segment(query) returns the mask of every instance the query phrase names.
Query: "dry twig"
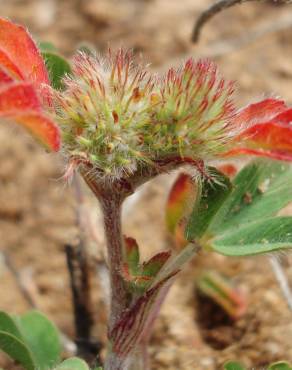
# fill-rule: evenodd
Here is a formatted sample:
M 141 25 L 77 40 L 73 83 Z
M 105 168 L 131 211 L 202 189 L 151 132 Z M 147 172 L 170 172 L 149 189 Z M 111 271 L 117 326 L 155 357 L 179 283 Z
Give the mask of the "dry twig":
M 94 325 L 94 319 L 92 303 L 92 295 L 90 277 L 90 266 L 89 245 L 92 243 L 98 245 L 100 242 L 88 210 L 85 203 L 85 199 L 77 173 L 74 177 L 74 186 L 76 201 L 76 221 L 79 232 L 79 238 L 78 245 L 74 246 L 70 245 L 65 246 L 67 265 L 69 272 L 72 295 L 74 314 L 76 342 L 77 348 L 77 354 L 89 361 L 93 360 L 99 352 L 101 348 L 100 343 L 92 338 L 92 329 Z
M 273 271 L 279 285 L 283 295 L 286 300 L 289 309 L 292 311 L 292 293 L 291 288 L 290 288 L 288 279 L 279 260 L 278 261 L 277 256 L 271 256 L 270 258 L 270 262 L 273 269 Z
M 192 40 L 194 43 L 198 42 L 203 26 L 212 18 L 217 14 L 222 11 L 235 5 L 253 1 L 270 1 L 271 3 L 271 0 L 218 0 L 202 13 L 197 20 L 194 27 L 192 34 Z M 288 4 L 292 3 L 292 0 L 274 0 L 275 3 L 284 4 Z
M 3 255 L 5 264 L 11 274 L 14 278 L 18 288 L 25 301 L 27 302 L 28 306 L 32 308 L 37 309 L 37 303 L 32 293 L 31 295 L 31 290 L 26 283 L 28 281 L 24 281 L 24 280 L 12 261 L 8 254 L 4 251 L 1 251 L 2 255 Z
M 65 247 L 68 268 L 70 275 L 71 288 L 73 297 L 74 315 L 75 321 L 77 354 L 85 358 L 90 361 L 94 359 L 96 355 L 100 350 L 100 343 L 91 339 L 92 325 L 94 324 L 91 300 L 90 291 L 90 282 L 88 261 L 84 246 L 81 243 L 76 247 L 67 244 Z

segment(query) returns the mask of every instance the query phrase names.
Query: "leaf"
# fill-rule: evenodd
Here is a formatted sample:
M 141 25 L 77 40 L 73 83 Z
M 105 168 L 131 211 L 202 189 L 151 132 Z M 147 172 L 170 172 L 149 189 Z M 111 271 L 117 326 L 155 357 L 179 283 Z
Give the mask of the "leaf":
M 203 179 L 201 184 L 198 188 L 198 193 L 196 202 L 187 226 L 185 235 L 187 240 L 191 241 L 202 237 L 208 228 L 212 220 L 232 190 L 232 186 L 230 180 L 224 175 L 214 168 L 208 168 L 212 172 L 214 177 L 214 181 L 210 181 L 209 179 Z
M 135 275 L 139 273 L 139 262 L 140 260 L 139 247 L 135 239 L 130 237 L 124 237 L 125 253 L 126 261 L 128 270 L 129 270 L 130 275 Z
M 275 99 L 266 99 L 261 102 L 251 105 L 237 113 L 234 118 L 235 121 L 240 127 L 243 123 L 246 128 L 239 135 L 235 137 L 233 148 L 224 156 L 231 156 L 241 154 L 250 154 L 268 157 L 276 159 L 291 161 L 292 157 L 292 142 L 291 138 L 292 129 L 290 124 L 291 120 L 291 109 L 287 107 L 283 101 Z
M 224 364 L 224 370 L 246 370 L 246 369 L 241 363 L 233 361 L 228 361 L 228 362 Z
M 37 311 L 31 311 L 21 316 L 16 318 L 18 326 L 26 344 L 29 348 L 32 354 L 38 370 L 46 370 L 56 365 L 60 361 L 61 345 L 58 331 L 53 323 L 49 320 L 44 315 Z
M 210 242 L 211 247 L 216 251 L 222 254 L 230 256 L 240 256 L 260 254 L 279 250 L 283 250 L 288 248 L 292 248 L 292 217 L 277 217 L 248 224 L 229 232 L 224 234 L 220 237 L 216 238 Z
M 52 52 L 56 52 L 57 50 L 57 49 L 53 43 L 45 41 L 42 41 L 38 43 L 38 46 L 41 52 L 49 51 Z
M 233 286 L 231 280 L 212 270 L 206 271 L 198 278 L 197 285 L 199 291 L 203 294 L 207 296 L 212 300 L 218 304 L 226 313 L 234 319 L 237 319 L 243 316 L 246 311 L 247 306 L 247 302 L 245 298 L 241 292 Z
M 25 113 L 16 115 L 11 119 L 15 122 L 21 125 L 27 129 L 39 141 L 48 149 L 54 151 L 59 151 L 61 144 L 60 131 L 57 125 L 49 118 L 40 113 L 35 113 Z
M 48 148 L 57 151 L 60 146 L 60 134 L 59 129 L 52 120 L 41 113 L 41 105 L 36 91 L 32 84 L 24 82 L 20 82 L 18 83 L 9 84 L 0 90 L 0 117 L 18 123 L 24 127 Z
M 280 361 L 275 363 L 274 363 L 269 366 L 268 369 L 269 370 L 292 370 L 292 365 L 290 363 L 282 361 Z
M 151 320 L 152 310 L 155 309 L 160 292 L 164 289 L 171 283 L 172 279 L 179 271 L 174 271 L 151 287 L 141 296 L 137 298 L 127 310 L 123 314 L 112 330 L 109 335 L 114 352 L 122 356 L 126 356 L 139 342 Z
M 10 83 L 14 81 L 11 75 L 12 74 L 9 74 L 7 70 L 2 66 L 1 65 L 1 60 L 0 62 L 0 82 L 1 86 L 2 86 L 7 83 Z M 1 59 L 1 54 L 0 57 Z
M 254 123 L 256 118 L 256 123 L 263 121 L 268 119 L 269 120 L 287 109 L 286 103 L 282 100 L 272 98 L 268 98 L 261 101 L 254 103 L 250 104 L 244 108 L 239 111 L 236 118 L 240 124 Z M 249 126 L 251 125 L 246 125 Z
M 14 336 L 20 340 L 20 341 L 24 341 L 23 340 L 22 336 L 17 326 L 17 324 L 13 318 L 10 315 L 3 311 L 0 311 L 0 330 L 4 332 L 8 333 Z
M 17 80 L 23 80 L 24 78 L 24 76 L 18 67 L 11 59 L 5 51 L 0 47 L 0 65 L 2 69 L 3 69 L 11 76 L 12 80 L 16 79 Z
M 202 191 L 206 194 L 205 199 L 201 197 L 192 214 L 187 230 L 188 240 L 194 239 L 204 246 L 215 250 L 216 252 L 231 256 L 241 256 L 265 253 L 292 247 L 292 240 L 291 235 L 292 217 L 275 217 L 278 212 L 292 200 L 292 166 L 281 162 L 264 160 L 262 159 L 253 161 L 242 169 L 233 181 L 233 190 L 230 185 L 225 194 L 218 184 L 213 190 L 208 183 L 202 183 Z
M 0 331 L 0 349 L 6 353 L 12 358 L 16 361 L 20 363 L 26 370 L 36 370 L 36 365 L 34 361 L 31 353 L 27 346 L 15 336 L 7 332 Z
M 0 91 L 0 114 L 7 115 L 12 115 L 15 113 L 25 111 L 35 111 L 40 110 L 41 106 L 37 93 L 31 83 L 21 82 L 18 83 L 8 84 L 3 87 Z
M 168 251 L 164 251 L 159 253 L 158 253 L 148 260 L 147 262 L 143 263 L 142 268 L 141 275 L 144 276 L 155 277 L 170 257 L 172 252 Z
M 67 359 L 57 366 L 54 370 L 89 370 L 89 368 L 87 364 L 84 360 L 81 359 L 76 357 L 72 357 L 72 358 Z
M 26 79 L 39 85 L 49 83 L 47 71 L 43 60 L 36 45 L 25 28 L 6 19 L 0 17 L 0 63 L 3 67 L 2 60 L 4 55 L 5 63 L 4 67 L 8 68 L 7 63 L 9 59 L 9 70 L 15 75 L 22 79 Z
M 71 72 L 71 67 L 68 61 L 57 53 L 50 51 L 43 51 L 42 54 L 46 64 L 48 70 L 51 83 L 54 88 L 58 90 L 62 90 L 64 86 L 63 85 L 62 79 L 66 74 L 70 74 Z
M 185 173 L 181 173 L 176 180 L 171 189 L 167 200 L 165 218 L 166 216 L 166 223 L 168 230 L 172 233 L 174 233 L 175 229 L 180 220 L 191 213 L 193 205 L 195 200 L 196 194 L 196 186 L 190 175 Z
M 241 170 L 233 181 L 234 189 L 216 216 L 209 228 L 211 233 L 218 234 L 230 229 L 238 228 L 243 224 L 256 221 L 258 219 L 267 218 L 274 215 L 292 200 L 292 166 L 282 162 L 259 159 L 250 163 Z

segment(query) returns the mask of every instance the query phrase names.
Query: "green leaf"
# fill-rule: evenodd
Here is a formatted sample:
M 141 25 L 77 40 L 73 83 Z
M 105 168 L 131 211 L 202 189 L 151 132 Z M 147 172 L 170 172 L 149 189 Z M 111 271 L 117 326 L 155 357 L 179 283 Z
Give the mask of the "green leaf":
M 58 90 L 62 90 L 64 86 L 63 85 L 62 79 L 66 74 L 70 74 L 71 72 L 71 67 L 68 61 L 64 58 L 55 52 L 49 51 L 43 51 L 42 55 L 44 59 L 48 70 L 51 83 L 54 88 Z
M 246 370 L 246 369 L 241 363 L 233 361 L 228 361 L 228 362 L 224 364 L 224 370 Z
M 239 256 L 252 255 L 270 252 L 283 249 L 292 248 L 292 217 L 274 217 L 276 218 L 266 219 L 245 225 L 238 229 L 226 233 L 210 242 L 211 247 L 216 251 L 222 254 L 230 256 Z
M 53 52 L 57 51 L 57 49 L 53 43 L 45 41 L 42 41 L 38 43 L 38 46 L 41 51 L 42 52 L 49 51 Z
M 24 343 L 27 345 L 31 352 L 38 370 L 46 370 L 53 367 L 60 361 L 61 345 L 58 331 L 54 324 L 38 311 L 31 311 L 21 316 L 16 318 L 19 329 L 24 339 Z
M 213 249 L 219 253 L 231 256 L 241 256 L 265 253 L 292 247 L 292 217 L 276 217 L 277 213 L 284 207 L 292 201 L 292 165 L 278 161 L 271 161 L 263 159 L 257 159 L 246 166 L 238 173 L 231 186 L 218 171 L 216 177 L 226 186 L 220 188 L 220 184 L 202 183 L 201 191 L 202 195 L 197 202 L 187 228 L 187 240 L 196 240 L 202 245 Z
M 292 370 L 292 365 L 287 362 L 281 361 L 279 362 L 274 363 L 269 366 L 268 370 Z
M 211 181 L 208 179 L 204 179 L 198 189 L 198 193 L 193 212 L 192 212 L 187 226 L 185 235 L 187 240 L 191 241 L 199 238 L 203 236 L 211 222 L 231 191 L 232 187 L 231 183 L 226 176 L 214 168 L 209 168 L 209 171 L 212 171 L 215 180 Z
M 3 311 L 0 311 L 0 330 L 4 332 L 6 332 L 14 336 L 20 340 L 21 341 L 23 341 L 23 339 L 16 322 L 10 315 Z
M 6 353 L 12 358 L 16 361 L 20 363 L 26 370 L 36 370 L 36 365 L 34 361 L 31 353 L 27 346 L 15 336 L 9 333 L 0 330 L 0 349 Z
M 241 170 L 233 181 L 234 189 L 214 219 L 210 228 L 210 232 L 214 234 L 218 234 L 228 230 L 237 228 L 247 223 L 276 215 L 278 211 L 287 205 L 292 199 L 292 165 L 277 161 L 273 161 L 262 159 L 257 159 L 246 166 Z
M 67 359 L 57 366 L 54 370 L 89 370 L 89 368 L 87 364 L 84 360 L 81 359 L 76 357 L 72 357 L 72 358 Z

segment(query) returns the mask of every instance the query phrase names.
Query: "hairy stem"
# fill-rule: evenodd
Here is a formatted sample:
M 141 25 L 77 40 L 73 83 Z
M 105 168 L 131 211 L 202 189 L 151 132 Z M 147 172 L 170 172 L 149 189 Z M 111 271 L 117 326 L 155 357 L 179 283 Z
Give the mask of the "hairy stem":
M 135 350 L 138 344 L 141 332 L 135 332 L 137 326 L 144 323 L 134 315 L 144 314 L 140 308 L 149 309 L 151 301 L 147 301 L 148 293 L 154 299 L 156 296 L 156 289 L 150 290 L 135 301 L 143 305 L 135 307 L 135 302 L 130 301 L 132 297 L 127 287 L 122 276 L 122 272 L 124 260 L 123 241 L 121 226 L 121 210 L 123 202 L 127 196 L 133 194 L 134 190 L 142 184 L 161 173 L 171 170 L 186 162 L 180 158 L 173 160 L 167 160 L 158 164 L 153 168 L 144 167 L 140 169 L 130 177 L 110 180 L 92 175 L 92 168 L 85 166 L 80 169 L 83 177 L 86 183 L 96 196 L 101 204 L 104 220 L 104 227 L 106 239 L 111 290 L 111 303 L 108 328 L 110 349 L 105 362 L 104 370 L 132 370 L 135 363 L 137 366 L 137 354 Z M 133 332 L 129 329 L 129 324 L 124 330 L 125 337 L 122 341 L 116 336 L 120 329 L 118 324 L 123 325 L 122 319 L 128 311 L 131 304 L 134 304 L 136 311 L 129 321 L 131 323 Z M 143 352 L 144 356 L 139 356 L 140 367 L 145 370 L 144 362 L 146 361 L 146 347 Z M 160 302 L 154 312 L 156 318 L 160 306 Z M 148 318 L 151 322 L 155 320 L 151 315 Z M 131 347 L 130 350 L 124 346 L 125 343 Z M 128 337 L 135 340 L 128 342 Z M 166 280 L 172 277 L 167 275 Z M 163 278 L 159 283 L 164 283 Z
M 105 196 L 100 198 L 100 202 L 103 210 L 104 220 L 104 225 L 107 244 L 108 260 L 111 288 L 111 309 L 109 321 L 109 331 L 112 331 L 114 325 L 120 317 L 127 304 L 127 294 L 124 282 L 121 276 L 121 272 L 123 261 L 123 245 L 121 227 L 121 211 L 122 199 L 120 199 L 119 194 L 112 193 L 107 197 Z

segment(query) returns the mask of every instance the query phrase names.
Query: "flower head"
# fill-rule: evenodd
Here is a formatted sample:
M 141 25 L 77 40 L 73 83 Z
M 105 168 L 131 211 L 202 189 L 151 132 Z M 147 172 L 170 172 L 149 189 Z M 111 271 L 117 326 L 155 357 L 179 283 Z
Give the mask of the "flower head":
M 160 77 L 151 73 L 148 68 L 135 61 L 131 52 L 121 49 L 116 52 L 109 51 L 104 58 L 80 53 L 73 60 L 72 74 L 64 79 L 62 92 L 52 89 L 48 95 L 49 79 L 45 64 L 35 44 L 25 29 L 6 20 L 0 19 L 0 117 L 18 122 L 26 127 L 51 149 L 58 150 L 60 146 L 60 127 L 62 136 L 63 150 L 71 168 L 77 164 L 84 165 L 100 177 L 119 178 L 126 177 L 150 166 L 163 170 L 165 164 L 194 163 L 198 168 L 207 161 L 242 154 L 261 155 L 283 160 L 292 160 L 292 110 L 287 107 L 283 101 L 269 98 L 237 111 L 232 103 L 233 84 L 221 78 L 214 63 L 207 61 L 196 62 L 191 58 L 178 69 L 171 68 L 166 74 Z
M 230 98 L 232 91 L 232 85 L 219 78 L 215 65 L 208 61 L 195 63 L 192 59 L 188 60 L 183 67 L 177 70 L 171 69 L 161 78 L 151 74 L 146 68 L 135 65 L 131 52 L 126 52 L 121 49 L 113 54 L 110 50 L 105 58 L 94 57 L 83 54 L 78 54 L 73 63 L 73 75 L 65 80 L 65 90 L 56 94 L 57 102 L 56 107 L 57 119 L 62 129 L 64 146 L 71 155 L 87 160 L 98 169 L 103 169 L 104 173 L 114 176 L 119 176 L 136 171 L 139 166 L 145 164 L 156 165 L 157 161 L 166 160 L 179 156 L 200 159 L 210 159 L 223 151 L 232 139 L 239 131 L 232 118 L 234 111 Z

